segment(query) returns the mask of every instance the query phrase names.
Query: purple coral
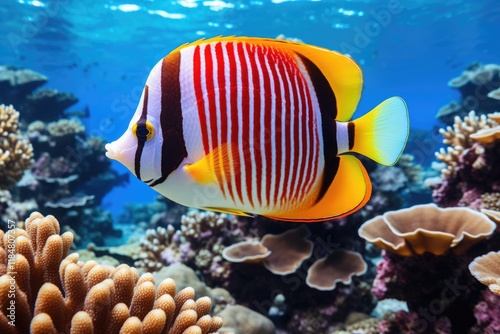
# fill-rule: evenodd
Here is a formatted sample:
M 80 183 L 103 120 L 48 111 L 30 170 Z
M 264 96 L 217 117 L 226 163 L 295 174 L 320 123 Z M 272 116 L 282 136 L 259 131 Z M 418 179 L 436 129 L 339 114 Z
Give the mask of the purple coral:
M 477 321 L 478 326 L 482 329 L 484 333 L 500 333 L 500 297 L 485 289 L 482 294 L 482 300 L 475 306 L 474 311 L 474 315 Z
M 437 320 L 441 317 L 448 318 L 455 332 L 458 328 L 471 328 L 475 322 L 472 313 L 475 298 L 482 287 L 470 275 L 467 270 L 467 265 L 471 260 L 471 256 L 458 256 L 451 254 L 438 256 L 428 253 L 420 256 L 402 257 L 389 253 L 385 253 L 382 260 L 377 266 L 377 275 L 373 284 L 372 292 L 379 299 L 393 298 L 407 302 L 410 312 L 414 312 L 421 320 L 427 322 L 431 326 L 435 326 Z
M 474 143 L 471 148 L 465 150 L 460 155 L 454 174 L 435 187 L 433 191 L 433 198 L 436 203 L 443 207 L 460 206 L 467 206 L 477 209 L 481 207 L 481 195 L 490 192 L 498 192 L 500 181 L 500 169 L 495 167 L 500 165 L 500 145 L 495 145 L 483 146 L 479 143 Z
M 424 333 L 441 334 L 449 334 L 453 333 L 449 320 L 445 317 L 439 317 L 434 321 L 430 322 L 420 316 L 415 312 L 398 311 L 380 322 L 379 327 L 380 334 L 420 334 Z

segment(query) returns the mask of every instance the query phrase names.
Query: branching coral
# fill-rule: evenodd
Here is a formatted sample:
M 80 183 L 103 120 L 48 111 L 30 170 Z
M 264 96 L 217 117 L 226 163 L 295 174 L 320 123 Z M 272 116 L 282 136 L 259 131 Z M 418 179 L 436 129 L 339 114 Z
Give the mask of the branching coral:
M 122 332 L 145 333 L 161 333 L 166 330 L 168 334 L 195 333 L 214 333 L 222 326 L 221 318 L 208 316 L 211 305 L 210 298 L 204 296 L 194 301 L 194 290 L 188 287 L 175 294 L 176 286 L 172 279 L 164 279 L 155 290 L 155 281 L 150 273 L 139 277 L 138 271 L 126 265 L 115 267 L 99 265 L 96 261 L 79 262 L 77 253 L 65 256 L 69 249 L 73 238 L 69 231 L 59 236 L 60 230 L 58 221 L 52 216 L 45 217 L 38 213 L 34 213 L 26 220 L 26 230 L 17 228 L 9 230 L 4 236 L 1 231 L 0 264 L 0 329 L 3 333 L 51 333 L 71 331 L 81 333 L 115 333 Z M 8 308 L 15 304 L 15 316 Z
M 247 233 L 242 231 L 241 227 L 236 218 L 213 212 L 192 210 L 182 216 L 180 229 L 176 230 L 171 224 L 166 228 L 159 227 L 155 230 L 148 230 L 141 240 L 142 250 L 139 261 L 135 264 L 145 270 L 155 271 L 160 269 L 162 265 L 180 262 L 190 265 L 200 270 L 208 282 L 217 282 L 224 285 L 230 270 L 229 264 L 223 261 L 221 254 L 225 247 L 246 239 L 250 237 Z
M 477 209 L 481 208 L 481 195 L 485 193 L 500 192 L 500 169 L 496 168 L 500 163 L 500 140 L 494 139 L 496 135 L 491 139 L 479 141 L 473 135 L 480 131 L 499 126 L 496 120 L 499 117 L 489 113 L 488 117 L 483 115 L 479 117 L 472 112 L 464 120 L 456 119 L 454 129 L 442 130 L 445 144 L 450 145 L 447 150 L 443 149 L 436 153 L 437 160 L 445 162 L 446 168 L 442 170 L 442 179 L 440 183 L 432 185 L 434 202 L 442 206 L 467 206 Z
M 47 124 L 47 130 L 51 136 L 56 137 L 60 137 L 69 136 L 85 132 L 85 126 L 77 119 L 60 119 L 60 120 L 53 122 Z
M 19 113 L 11 106 L 0 105 L 0 188 L 9 188 L 15 185 L 21 178 L 25 170 L 32 166 L 33 148 L 28 139 L 23 137 L 18 130 Z
M 447 168 L 442 171 L 442 176 L 446 178 L 454 175 L 456 166 L 459 164 L 459 157 L 465 150 L 471 148 L 476 141 L 469 137 L 473 134 L 477 133 L 479 130 L 488 129 L 496 125 L 496 122 L 484 115 L 476 116 L 475 111 L 470 111 L 468 115 L 463 118 L 463 121 L 459 116 L 455 117 L 453 127 L 449 126 L 445 129 L 440 129 L 439 131 L 444 138 L 443 143 L 449 147 L 445 150 L 443 147 L 435 154 L 437 159 L 447 164 Z

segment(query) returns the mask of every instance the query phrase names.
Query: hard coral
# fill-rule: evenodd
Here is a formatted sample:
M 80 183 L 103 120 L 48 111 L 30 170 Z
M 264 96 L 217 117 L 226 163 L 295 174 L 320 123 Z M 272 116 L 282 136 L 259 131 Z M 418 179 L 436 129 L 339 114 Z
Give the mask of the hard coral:
M 479 257 L 475 258 L 473 262 L 470 263 L 469 268 L 472 275 L 479 281 L 484 284 L 488 286 L 491 291 L 500 297 L 500 252 L 489 252 L 489 253 Z
M 442 209 L 432 204 L 428 205 L 417 205 L 410 208 L 395 211 L 391 211 L 367 221 L 359 228 L 359 236 L 385 250 L 404 256 L 421 255 L 427 252 L 436 255 L 441 255 L 451 251 L 460 255 L 473 245 L 492 234 L 497 226 L 485 215 L 468 208 L 452 208 Z
M 446 178 L 454 175 L 456 166 L 458 165 L 460 155 L 467 149 L 471 148 L 476 141 L 470 137 L 481 130 L 489 129 L 492 127 L 496 126 L 496 122 L 484 115 L 476 116 L 475 111 L 470 111 L 469 114 L 462 119 L 459 116 L 455 117 L 453 127 L 449 126 L 445 129 L 440 129 L 439 131 L 444 138 L 443 143 L 449 146 L 447 150 L 441 148 L 440 151 L 435 153 L 437 159 L 447 164 L 447 168 L 442 171 L 442 176 Z
M 25 170 L 29 169 L 33 163 L 32 159 L 33 155 L 33 147 L 27 138 L 24 138 L 18 130 L 19 114 L 12 106 L 6 106 L 2 104 L 0 108 L 0 188 L 9 188 L 15 185 L 21 178 Z
M 368 268 L 360 253 L 338 249 L 326 256 L 326 257 L 318 260 L 308 269 L 308 273 L 306 283 L 310 286 L 319 290 L 334 290 L 338 282 L 341 282 L 347 285 L 351 283 L 352 276 L 364 274 Z
M 389 298 L 406 301 L 410 314 L 416 318 L 413 320 L 428 328 L 421 333 L 435 333 L 428 329 L 433 327 L 440 317 L 445 317 L 450 321 L 454 333 L 464 333 L 476 323 L 472 315 L 472 311 L 476 297 L 482 287 L 469 275 L 466 267 L 470 257 L 462 257 L 451 254 L 439 256 L 428 253 L 419 256 L 407 257 L 402 257 L 389 253 L 384 253 L 383 260 L 377 264 L 377 275 L 373 284 L 372 292 L 379 300 Z M 411 333 L 413 332 L 397 331 L 387 331 L 387 333 Z
M 98 265 L 95 261 L 79 262 L 77 253 L 66 256 L 72 241 L 72 235 L 69 231 L 61 235 L 58 221 L 52 216 L 44 216 L 35 212 L 26 220 L 26 230 L 18 228 L 9 230 L 4 236 L 1 231 L 0 264 L 0 330 L 5 333 L 52 333 L 69 331 L 83 333 L 116 333 L 125 331 L 137 333 L 160 333 L 165 330 L 170 334 L 193 333 L 214 333 L 222 326 L 221 318 L 208 316 L 210 301 L 206 296 L 194 301 L 194 290 L 188 287 L 175 294 L 176 287 L 173 279 L 164 279 L 155 290 L 154 279 L 150 273 L 139 277 L 136 269 L 123 265 L 116 267 Z M 11 291 L 15 291 L 15 316 L 11 313 L 9 307 L 12 303 Z
M 452 88 L 458 89 L 461 95 L 461 100 L 458 102 L 453 102 L 440 109 L 436 117 L 447 123 L 453 120 L 454 116 L 464 117 L 470 110 L 476 110 L 480 115 L 499 110 L 500 104 L 496 96 L 495 90 L 499 90 L 500 66 L 496 64 L 488 64 L 484 65 L 477 63 L 472 63 L 460 76 L 449 81 L 448 85 Z
M 180 229 L 176 230 L 171 224 L 166 229 L 159 227 L 155 230 L 149 230 L 141 242 L 143 250 L 140 261 L 137 265 L 148 270 L 158 270 L 162 265 L 181 262 L 200 270 L 207 282 L 225 284 L 230 271 L 229 263 L 223 261 L 222 254 L 225 247 L 252 237 L 247 232 L 242 230 L 236 218 L 223 214 L 217 214 L 213 212 L 192 210 L 182 216 Z
M 225 248 L 222 254 L 223 258 L 230 262 L 236 263 L 243 262 L 261 262 L 271 254 L 271 251 L 266 247 L 259 241 L 243 241 Z
M 61 92 L 54 89 L 41 89 L 26 98 L 26 108 L 22 110 L 25 112 L 25 117 L 30 121 L 38 120 L 47 121 L 55 120 L 62 116 L 63 116 L 64 110 L 77 103 L 78 99 L 71 93 Z M 38 111 L 43 110 L 43 113 Z
M 442 172 L 442 179 L 440 183 L 432 185 L 434 201 L 441 206 L 467 206 L 477 209 L 481 208 L 481 195 L 485 193 L 500 192 L 500 169 L 495 167 L 500 164 L 500 141 L 498 140 L 487 143 L 478 142 L 470 136 L 480 130 L 498 126 L 494 114 L 478 117 L 472 113 L 464 120 L 457 119 L 455 123 L 465 130 L 454 130 L 450 132 L 442 132 L 445 137 L 444 144 L 452 145 L 446 152 L 443 148 L 436 155 L 438 159 L 446 163 L 447 167 Z
M 85 129 L 84 125 L 77 119 L 60 119 L 60 120 L 53 122 L 47 124 L 47 130 L 51 136 L 56 137 L 60 137 L 71 136 L 76 134 L 83 133 Z
M 12 66 L 0 66 L 0 93 L 0 103 L 11 103 L 17 106 L 34 90 L 47 82 L 47 77 L 31 70 L 27 69 L 19 68 Z
M 313 243 L 309 240 L 306 239 L 310 234 L 309 230 L 304 226 L 286 231 L 278 235 L 267 234 L 262 238 L 261 242 L 263 246 L 270 250 L 271 253 L 264 259 L 264 266 L 274 274 L 281 275 L 289 274 L 294 272 L 299 268 L 303 261 L 307 259 L 312 255 Z
M 482 293 L 481 299 L 474 309 L 474 315 L 477 321 L 477 327 L 479 327 L 480 333 L 500 333 L 500 296 L 494 294 L 487 290 Z

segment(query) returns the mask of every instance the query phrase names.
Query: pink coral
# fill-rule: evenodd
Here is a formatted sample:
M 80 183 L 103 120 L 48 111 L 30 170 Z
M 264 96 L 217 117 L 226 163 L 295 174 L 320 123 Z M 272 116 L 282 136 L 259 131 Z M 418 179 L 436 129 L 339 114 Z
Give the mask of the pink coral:
M 482 294 L 482 300 L 475 306 L 474 311 L 474 315 L 476 319 L 478 324 L 485 333 L 500 333 L 500 297 L 494 294 L 488 290 L 484 290 Z

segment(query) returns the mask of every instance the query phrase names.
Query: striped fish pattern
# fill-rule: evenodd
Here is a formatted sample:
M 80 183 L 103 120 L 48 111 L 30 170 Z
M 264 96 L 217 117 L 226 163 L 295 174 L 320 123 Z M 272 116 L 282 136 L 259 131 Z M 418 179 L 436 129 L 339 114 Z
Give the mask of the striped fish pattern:
M 357 158 L 343 153 L 358 152 L 386 165 L 395 163 L 406 143 L 408 123 L 406 106 L 400 97 L 388 99 L 358 121 L 350 121 L 362 90 L 362 74 L 358 66 L 348 57 L 304 44 L 273 40 L 231 37 L 207 40 L 180 47 L 161 60 L 151 71 L 138 107 L 126 133 L 118 140 L 106 146 L 108 157 L 120 161 L 140 179 L 165 196 L 187 206 L 237 214 L 261 214 L 272 218 L 293 221 L 319 221 L 350 214 L 364 205 L 371 194 L 371 183 L 364 168 Z M 404 129 L 388 137 L 387 125 Z M 370 135 L 362 137 L 363 133 L 382 134 L 378 141 Z M 336 72 L 322 68 L 331 61 Z
M 206 154 L 229 142 L 233 149 L 229 150 L 230 170 L 224 171 L 224 165 L 216 161 L 214 165 L 221 169 L 218 181 L 222 194 L 236 205 L 248 203 L 250 207 L 283 208 L 302 202 L 314 187 L 322 166 L 321 153 L 322 142 L 319 136 L 319 116 L 313 106 L 313 102 L 310 78 L 299 68 L 304 66 L 294 54 L 284 54 L 268 47 L 239 43 L 216 42 L 195 47 L 192 53 L 186 54 L 190 63 L 190 56 L 194 65 L 193 72 L 193 88 L 198 104 L 199 122 L 208 126 L 201 127 L 204 152 Z

